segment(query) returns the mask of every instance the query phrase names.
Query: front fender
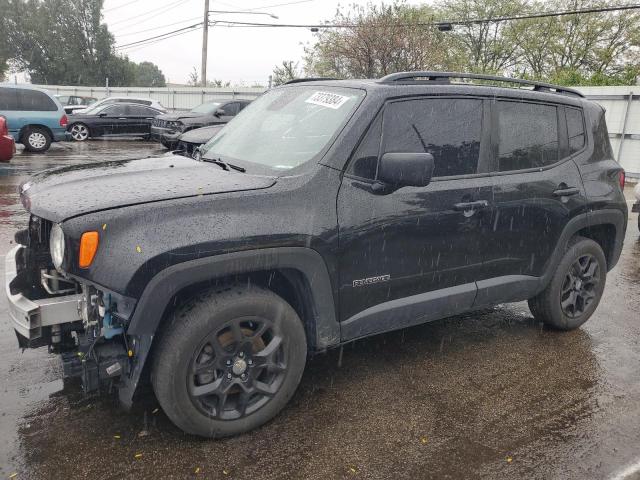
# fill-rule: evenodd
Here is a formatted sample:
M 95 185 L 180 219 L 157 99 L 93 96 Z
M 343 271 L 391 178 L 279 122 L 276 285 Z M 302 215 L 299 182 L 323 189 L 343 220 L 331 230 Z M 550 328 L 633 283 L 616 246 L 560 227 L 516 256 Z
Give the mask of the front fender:
M 292 269 L 300 271 L 308 281 L 313 297 L 315 315 L 316 345 L 321 349 L 337 344 L 340 340 L 340 326 L 336 319 L 333 292 L 328 271 L 321 255 L 313 249 L 302 247 L 289 247 L 287 248 L 271 248 L 242 251 L 197 259 L 173 265 L 155 275 L 145 288 L 132 316 L 127 333 L 131 335 L 154 335 L 164 312 L 173 296 L 185 287 L 204 281 L 240 274 L 273 269 Z
M 154 276 L 145 288 L 135 308 L 126 333 L 137 339 L 136 360 L 128 378 L 124 379 L 119 391 L 120 400 L 125 407 L 131 407 L 133 397 L 149 353 L 153 339 L 165 311 L 174 295 L 184 288 L 200 282 L 233 275 L 272 269 L 293 269 L 302 273 L 308 283 L 312 294 L 315 334 L 316 348 L 322 349 L 338 344 L 340 340 L 340 326 L 337 320 L 332 286 L 325 262 L 321 255 L 313 249 L 302 247 L 272 248 L 242 251 L 197 259 L 170 266 Z

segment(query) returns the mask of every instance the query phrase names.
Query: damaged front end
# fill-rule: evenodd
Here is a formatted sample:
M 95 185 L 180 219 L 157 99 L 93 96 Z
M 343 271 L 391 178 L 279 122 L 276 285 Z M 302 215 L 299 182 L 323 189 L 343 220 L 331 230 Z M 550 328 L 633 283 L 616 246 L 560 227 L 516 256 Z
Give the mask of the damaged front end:
M 54 226 L 51 222 L 32 215 L 27 229 L 17 232 L 15 237 L 17 245 L 6 255 L 6 291 L 9 307 L 9 315 L 15 329 L 19 345 L 22 349 L 48 346 L 49 351 L 62 356 L 65 377 L 81 377 L 84 393 L 100 390 L 101 385 L 125 383 L 135 355 L 135 344 L 130 344 L 124 330 L 131 312 L 132 302 L 116 294 L 67 276 L 55 268 L 50 248 L 50 236 Z

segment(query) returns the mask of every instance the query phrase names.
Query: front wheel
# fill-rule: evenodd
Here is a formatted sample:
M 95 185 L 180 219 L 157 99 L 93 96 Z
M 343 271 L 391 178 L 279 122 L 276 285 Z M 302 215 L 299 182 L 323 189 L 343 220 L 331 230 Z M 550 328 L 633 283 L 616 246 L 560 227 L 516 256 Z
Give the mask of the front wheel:
M 205 437 L 218 438 L 239 434 L 253 429 L 272 419 L 287 403 L 295 391 L 302 375 L 306 361 L 307 348 L 304 328 L 299 317 L 290 305 L 272 291 L 255 287 L 232 287 L 222 291 L 209 291 L 197 296 L 175 312 L 171 321 L 166 327 L 155 353 L 152 371 L 152 384 L 160 405 L 171 420 L 185 432 Z
M 81 142 L 86 140 L 89 138 L 90 134 L 88 127 L 82 123 L 75 123 L 70 127 L 69 131 L 71 136 L 73 140 Z
M 571 330 L 577 328 L 589 319 L 597 307 L 604 291 L 607 269 L 606 258 L 599 244 L 592 240 L 582 237 L 575 237 L 569 244 L 567 251 L 559 263 L 549 284 L 540 294 L 529 300 L 529 307 L 535 318 L 554 328 L 562 330 Z

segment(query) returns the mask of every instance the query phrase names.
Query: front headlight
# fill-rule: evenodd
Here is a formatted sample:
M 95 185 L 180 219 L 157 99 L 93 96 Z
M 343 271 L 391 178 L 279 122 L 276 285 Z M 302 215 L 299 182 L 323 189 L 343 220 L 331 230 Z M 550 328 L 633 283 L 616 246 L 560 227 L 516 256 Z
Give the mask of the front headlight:
M 50 238 L 50 251 L 53 263 L 56 269 L 60 269 L 64 260 L 65 250 L 64 232 L 59 224 L 54 224 L 51 231 Z

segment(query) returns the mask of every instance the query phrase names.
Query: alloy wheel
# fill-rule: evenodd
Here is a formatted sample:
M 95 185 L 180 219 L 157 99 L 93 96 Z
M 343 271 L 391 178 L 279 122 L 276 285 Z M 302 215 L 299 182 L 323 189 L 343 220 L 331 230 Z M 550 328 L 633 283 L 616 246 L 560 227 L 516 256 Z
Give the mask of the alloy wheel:
M 89 133 L 87 127 L 83 125 L 81 125 L 75 124 L 71 129 L 71 135 L 74 140 L 79 141 L 83 141 L 87 139 L 89 135 Z
M 189 366 L 187 383 L 189 395 L 195 406 L 209 417 L 222 420 L 234 420 L 247 416 L 261 408 L 277 393 L 285 378 L 287 370 L 283 337 L 274 323 L 266 319 L 257 317 L 244 317 L 232 320 L 206 337 L 195 351 Z
M 596 299 L 598 286 L 600 282 L 600 267 L 596 258 L 590 254 L 585 254 L 576 259 L 576 260 L 569 269 L 565 277 L 560 294 L 561 307 L 564 314 L 572 318 L 578 317 L 583 314 L 590 304 Z

